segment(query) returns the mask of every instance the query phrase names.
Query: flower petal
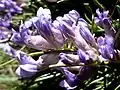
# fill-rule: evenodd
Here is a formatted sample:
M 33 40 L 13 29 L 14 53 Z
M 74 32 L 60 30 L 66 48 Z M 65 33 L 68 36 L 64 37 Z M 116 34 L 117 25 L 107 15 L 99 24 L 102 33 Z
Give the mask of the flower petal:
M 17 68 L 16 73 L 19 77 L 26 78 L 32 77 L 32 76 L 36 74 L 37 71 L 38 73 L 38 67 L 36 65 L 26 64 L 25 65 L 21 65 Z
M 17 51 L 17 57 L 19 60 L 20 64 L 24 64 L 22 65 L 26 64 L 37 65 L 37 62 L 30 56 L 29 56 L 25 53 L 21 51 Z

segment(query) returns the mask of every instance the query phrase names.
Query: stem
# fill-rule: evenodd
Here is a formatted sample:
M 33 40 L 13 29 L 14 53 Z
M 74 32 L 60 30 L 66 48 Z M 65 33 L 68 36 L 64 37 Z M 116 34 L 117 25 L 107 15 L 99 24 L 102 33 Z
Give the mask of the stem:
M 0 65 L 0 68 L 11 63 L 15 61 L 16 58 L 14 58 Z M 33 56 L 41 54 L 43 54 L 43 52 L 34 52 L 36 53 L 31 53 L 27 55 Z
M 93 0 L 100 8 L 104 9 L 104 7 L 101 3 L 100 4 L 98 0 Z
M 23 50 L 26 46 L 25 45 L 19 50 Z
M 75 52 L 77 51 L 69 50 L 53 50 L 49 51 L 41 52 L 36 52 L 28 54 L 29 56 L 33 56 L 45 54 L 54 53 L 67 52 Z M 15 61 L 15 58 L 12 59 L 0 65 L 0 68 L 11 63 Z M 20 50 L 22 50 L 26 47 L 24 45 Z
M 78 66 L 91 67 L 99 67 L 104 66 L 105 68 L 105 65 L 99 65 L 101 66 L 94 64 L 90 64 L 86 65 L 82 64 L 76 65 L 70 65 L 72 66 L 68 65 L 67 65 L 63 63 L 64 64 L 57 64 L 49 65 L 49 68 L 53 68 L 62 67 L 69 67 Z
M 15 58 L 12 59 L 0 65 L 0 68 L 13 62 L 14 60 L 15 62 Z
M 36 52 L 28 54 L 29 56 L 33 56 L 40 55 L 44 54 L 44 52 Z

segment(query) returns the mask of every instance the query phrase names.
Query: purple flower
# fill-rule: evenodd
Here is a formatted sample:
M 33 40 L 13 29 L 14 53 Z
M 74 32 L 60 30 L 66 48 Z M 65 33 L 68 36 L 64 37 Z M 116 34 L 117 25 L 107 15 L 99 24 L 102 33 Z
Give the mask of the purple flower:
M 112 59 L 114 54 L 114 49 L 113 38 L 110 36 L 111 37 L 107 36 L 105 38 L 101 37 L 100 36 L 97 40 L 99 48 L 99 51 L 104 58 L 107 59 Z
M 50 47 L 50 49 L 57 49 L 62 47 L 64 43 L 64 39 L 63 36 L 59 30 L 60 29 L 56 29 L 51 21 L 51 19 L 50 10 L 48 9 L 44 9 L 41 7 L 40 7 L 37 12 L 37 17 L 33 17 L 33 18 L 26 22 L 22 26 L 24 29 L 21 31 L 25 33 L 21 33 L 23 34 L 27 34 L 27 31 L 24 30 L 25 28 L 34 27 L 37 29 L 36 35 L 37 33 L 36 39 L 38 36 L 40 37 L 39 40 L 37 39 L 38 40 L 36 43 L 36 40 L 34 41 L 31 40 L 35 39 L 35 36 L 34 35 L 26 37 L 25 40 L 25 42 L 27 45 L 36 49 L 40 49 L 44 50 L 44 46 L 43 46 L 44 44 L 46 49 Z M 22 36 L 21 34 L 22 37 L 27 36 L 27 35 Z M 43 49 L 41 48 L 39 47 L 43 47 Z M 39 45 L 41 46 L 38 46 Z M 49 47 L 46 47 L 47 46 Z
M 47 67 L 52 64 L 56 64 L 57 63 L 59 59 L 58 58 L 58 54 L 45 54 L 40 56 L 38 60 L 34 60 L 31 56 L 29 56 L 25 53 L 21 51 L 17 51 L 17 53 L 16 57 L 18 60 L 20 64 L 16 71 L 16 73 L 19 77 L 24 78 L 29 78 L 33 76 L 38 72 L 45 69 Z
M 87 62 L 85 61 L 89 60 L 89 55 L 86 53 L 84 53 L 86 52 L 80 49 L 78 49 L 77 53 L 79 56 L 79 58 L 81 62 L 86 64 Z
M 69 71 L 67 67 L 62 67 L 58 69 L 61 70 L 61 71 L 64 75 L 66 77 L 64 81 L 63 79 L 60 83 L 60 86 L 63 87 L 64 87 L 68 90 L 75 89 L 77 86 L 78 85 L 83 81 L 88 79 L 93 76 L 96 72 L 97 70 L 93 67 L 87 67 L 81 66 L 78 73 L 76 74 L 73 73 Z
M 18 44 L 25 44 L 24 39 L 25 38 L 21 37 L 20 33 L 14 32 L 12 35 L 11 39 L 10 40 L 15 43 Z
M 21 44 L 19 45 L 25 44 L 26 39 L 30 34 L 31 36 L 31 33 L 27 27 L 26 22 L 24 26 L 24 24 L 20 25 L 19 30 L 19 32 L 16 32 L 15 30 L 11 32 L 13 33 L 10 39 L 11 41 L 17 44 Z M 29 23 L 28 24 L 29 26 Z
M 104 28 L 105 32 L 105 38 L 101 37 L 98 38 L 97 41 L 99 47 L 99 51 L 101 54 L 103 58 L 108 59 L 113 59 L 114 51 L 114 36 L 115 32 L 114 27 L 113 29 L 110 19 L 109 21 L 109 17 L 108 19 L 106 14 L 104 15 L 107 17 L 102 20 L 102 27 Z
M 68 38 L 73 38 L 75 36 L 74 31 L 72 28 L 72 24 L 73 24 L 70 19 L 63 17 L 58 17 L 55 19 L 59 22 L 59 26 L 58 29 L 61 30 L 62 33 Z
M 105 31 L 105 35 L 108 35 L 114 37 L 114 36 L 116 32 L 114 28 L 112 26 L 112 22 L 110 20 L 106 19 L 105 19 L 104 18 L 103 25 Z
M 78 22 L 78 23 L 77 27 L 81 29 L 79 29 L 81 35 L 86 41 L 88 43 L 93 46 L 97 47 L 95 40 L 95 39 L 90 31 L 87 23 L 84 19 L 80 18 Z
M 78 83 L 76 81 L 76 75 L 67 70 L 67 68 L 63 67 L 64 68 L 60 68 L 63 74 L 65 75 L 66 79 L 62 81 L 61 81 L 59 85 L 62 87 L 65 87 L 67 90 L 74 89 L 77 87 Z
M 66 40 L 65 41 L 65 37 L 62 35 L 61 31 L 53 26 L 51 29 L 54 36 L 54 42 L 53 42 L 55 46 L 57 49 L 61 48 L 64 44 Z
M 40 17 L 42 18 L 34 17 L 35 18 L 31 20 L 33 20 L 33 23 L 38 32 L 38 34 L 39 34 L 50 43 L 54 45 L 54 44 L 50 42 L 54 42 L 54 36 L 51 29 L 52 27 L 52 22 L 51 24 L 48 20 L 47 22 L 47 19 Z
M 0 3 L 0 11 L 3 11 L 5 8 L 5 4 L 1 2 Z
M 70 54 L 60 53 L 59 56 L 60 60 L 65 64 L 72 65 L 79 65 L 80 61 L 79 60 L 79 56 L 77 55 Z
M 68 16 L 69 16 L 71 21 L 75 23 L 77 22 L 78 18 L 80 18 L 80 17 L 79 13 L 75 10 L 71 10 L 68 14 Z
M 45 19 L 40 20 L 40 18 L 36 17 L 34 17 L 33 22 L 33 23 L 37 30 L 39 35 L 40 34 L 50 45 L 51 45 L 55 48 L 60 48 L 63 44 L 64 42 L 63 37 L 60 31 L 54 27 L 52 23 L 51 23 Z
M 37 62 L 38 61 L 36 61 L 30 56 L 29 56 L 25 53 L 21 51 L 17 51 L 17 58 L 19 61 L 19 63 L 23 65 L 26 64 L 38 65 Z
M 12 19 L 12 15 L 17 13 L 21 13 L 22 12 L 22 8 L 19 7 L 15 1 L 11 0 L 0 0 L 0 10 L 2 14 L 0 15 L 0 26 L 5 27 L 9 27 L 10 26 L 10 22 Z M 2 12 L 3 12 L 4 13 L 2 13 Z
M 26 25 L 22 26 L 21 24 L 19 30 L 20 36 L 24 39 L 26 39 L 30 34 L 31 36 L 31 33 L 29 29 L 28 29 Z M 29 22 L 28 25 L 29 27 Z M 26 24 L 26 23 L 25 22 L 25 24 Z M 25 28 L 25 26 L 26 26 L 26 27 Z
M 67 58 L 65 53 L 60 53 L 59 56 L 61 61 L 65 64 L 70 64 L 70 60 Z
M 39 73 L 39 68 L 38 67 L 40 66 L 38 62 L 34 60 L 31 56 L 29 56 L 25 53 L 21 51 L 17 51 L 17 53 L 16 57 L 18 60 L 20 64 L 16 71 L 16 73 L 19 77 L 23 78 L 27 78 L 31 77 L 37 73 L 38 71 Z
M 0 7 L 1 5 L 0 10 L 0 11 L 4 11 L 2 12 L 7 11 L 6 14 L 10 13 L 8 14 L 12 15 L 17 13 L 21 13 L 22 12 L 22 8 L 19 6 L 18 6 L 16 2 L 12 0 L 1 0 L 0 3 Z M 11 15 L 11 17 L 12 17 L 12 16 Z
M 74 29 L 72 27 L 73 24 L 77 22 L 77 20 L 80 16 L 78 12 L 74 10 L 70 11 L 68 14 L 64 14 L 64 16 L 62 17 L 58 16 L 55 21 L 57 24 L 54 23 L 55 27 L 61 31 L 62 33 L 63 34 L 68 38 L 70 39 L 75 37 Z M 56 27 L 56 25 L 57 25 L 57 26 Z
M 1 2 L 5 4 L 6 9 L 7 9 L 12 13 L 21 13 L 22 9 L 18 6 L 16 2 L 12 0 L 1 0 Z
M 37 65 L 27 64 L 23 65 L 21 65 L 17 68 L 16 73 L 19 77 L 24 78 L 29 78 L 35 75 L 39 70 Z
M 98 8 L 96 11 L 96 12 L 98 16 L 99 17 L 95 17 L 95 23 L 101 26 L 103 26 L 103 23 L 104 19 L 109 19 L 109 17 L 107 17 L 107 16 L 109 12 L 109 11 L 100 12 Z
M 45 18 L 46 20 L 51 22 L 51 13 L 49 9 L 44 9 L 41 7 L 40 7 L 37 12 L 37 17 L 40 18 Z
M 25 43 L 28 47 L 33 48 L 39 50 L 44 50 L 42 51 L 50 49 L 55 49 L 55 47 L 41 36 L 42 35 L 37 35 L 35 36 L 28 36 L 25 41 Z
M 8 41 L 11 36 L 11 31 L 10 31 L 6 28 L 5 27 L 1 27 L 0 30 L 0 42 Z
M 108 45 L 103 45 L 105 46 L 101 46 L 99 50 L 100 53 L 102 54 L 103 58 L 108 59 L 112 59 L 114 54 L 114 50 L 112 49 L 113 48 Z
M 10 12 L 9 12 L 5 14 L 4 13 L 1 17 L 0 15 L 0 26 L 3 27 L 9 27 L 10 26 L 10 22 L 12 18 L 12 16 Z
M 16 53 L 17 55 L 16 50 L 14 50 L 11 46 L 10 47 L 8 43 L 4 44 L 3 45 L 1 42 L 0 47 L 4 52 L 10 56 L 15 57 L 16 57 Z
M 25 23 L 20 25 L 20 30 L 24 30 L 28 29 L 33 26 L 33 19 L 35 18 L 33 18 L 29 20 L 24 22 Z
M 37 28 L 38 26 L 37 25 L 38 25 L 42 26 L 39 28 L 39 32 L 41 36 L 42 36 L 46 39 L 50 38 L 49 37 L 53 38 L 54 37 L 51 29 L 52 25 L 51 27 L 51 23 L 50 23 L 45 19 L 42 20 L 38 22 L 36 22 L 36 23 Z M 37 23 L 41 23 L 39 24 L 37 24 Z
M 54 37 L 52 33 L 51 28 L 52 27 L 51 24 L 52 26 L 51 19 L 51 14 L 49 9 L 44 9 L 41 7 L 40 7 L 37 12 L 37 17 L 35 17 L 32 19 L 31 19 L 38 32 L 41 36 L 47 40 L 49 40 Z
M 25 53 L 21 51 L 17 51 L 17 53 L 16 57 L 20 63 L 19 67 L 17 68 L 16 73 L 19 77 L 24 78 L 29 78 L 33 76 L 38 72 L 45 69 L 47 67 L 52 64 L 56 64 L 57 63 L 59 59 L 58 58 L 58 54 L 45 54 L 40 56 L 38 60 L 35 61 L 31 56 L 29 56 Z
M 105 32 L 105 38 L 101 37 L 98 38 L 97 42 L 99 47 L 99 51 L 101 54 L 103 58 L 108 59 L 112 59 L 114 54 L 114 39 L 115 31 L 113 27 L 112 28 L 112 23 L 110 22 L 112 22 L 108 16 L 107 18 L 108 12 L 109 11 L 105 11 L 102 13 L 99 12 L 99 9 L 97 9 L 96 12 L 98 15 L 99 16 L 95 18 L 96 25 L 97 24 L 98 24 L 104 28 Z
M 79 28 L 78 26 L 74 25 L 73 24 L 74 34 L 75 32 L 75 37 L 72 39 L 73 43 L 76 47 L 86 51 L 86 50 L 90 50 L 90 46 L 89 45 L 85 40 L 80 33 Z
M 100 13 L 99 9 L 97 9 L 96 12 L 98 16 L 99 17 L 95 17 L 95 23 L 101 26 L 105 29 L 105 34 L 108 35 L 114 36 L 115 31 L 113 27 L 112 26 L 111 22 L 112 22 L 108 16 L 109 11 L 104 11 Z

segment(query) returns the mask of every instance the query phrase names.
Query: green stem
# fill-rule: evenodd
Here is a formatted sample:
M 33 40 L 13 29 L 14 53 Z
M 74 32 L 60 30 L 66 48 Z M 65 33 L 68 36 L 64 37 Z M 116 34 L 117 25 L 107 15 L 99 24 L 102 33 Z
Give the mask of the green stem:
M 67 52 L 74 52 L 76 51 L 68 50 L 52 50 L 54 51 L 50 50 L 52 51 L 39 52 L 36 52 L 28 54 L 29 56 L 33 56 L 45 54 L 54 53 Z M 0 68 L 11 63 L 15 61 L 15 58 L 12 59 L 0 65 Z M 26 47 L 24 45 L 20 50 L 22 50 Z
M 95 4 L 97 4 L 100 8 L 104 9 L 104 7 L 101 3 L 100 4 L 98 0 L 93 0 Z
M 88 17 L 86 14 L 86 12 L 84 15 L 86 19 L 87 19 L 90 24 L 92 24 L 92 22 Z
M 29 56 L 33 56 L 40 55 L 44 54 L 44 52 L 36 52 L 28 54 Z
M 72 66 L 68 65 L 64 64 L 65 63 L 61 63 L 59 64 L 58 62 L 57 64 L 49 65 L 49 68 L 53 68 L 62 67 L 69 67 L 78 66 L 91 67 L 105 67 L 105 65 L 100 65 L 100 66 L 96 64 L 87 64 L 87 65 L 80 63 L 82 64 L 76 65 L 70 65 Z
M 15 58 L 12 59 L 0 65 L 0 68 L 11 63 L 15 61 Z M 34 52 L 36 53 L 31 53 L 27 55 L 33 56 L 43 54 L 43 52 Z
M 12 59 L 0 65 L 0 68 L 13 62 L 14 60 L 15 62 L 15 58 L 13 59 Z

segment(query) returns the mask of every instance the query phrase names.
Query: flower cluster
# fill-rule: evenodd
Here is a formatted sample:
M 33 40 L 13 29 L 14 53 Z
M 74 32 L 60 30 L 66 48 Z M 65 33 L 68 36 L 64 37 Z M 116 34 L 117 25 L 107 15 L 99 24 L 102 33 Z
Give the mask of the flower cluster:
M 0 40 L 2 41 L 3 40 L 4 41 L 9 38 L 11 34 L 11 30 L 8 29 L 11 29 L 12 26 L 11 23 L 13 15 L 15 15 L 17 13 L 21 13 L 22 11 L 22 9 L 15 1 L 11 0 L 0 0 Z
M 37 15 L 29 20 L 24 22 L 24 24 L 20 24 L 19 31 L 12 31 L 12 35 L 10 39 L 10 41 L 19 45 L 25 45 L 30 48 L 36 49 L 44 52 L 48 50 L 53 51 L 52 53 L 48 53 L 46 54 L 40 55 L 38 60 L 35 60 L 24 52 L 19 50 L 16 50 L 11 47 L 7 44 L 3 45 L 0 46 L 7 54 L 13 57 L 17 58 L 20 64 L 16 71 L 16 73 L 19 77 L 24 78 L 29 78 L 33 76 L 38 72 L 39 72 L 48 68 L 56 67 L 56 69 L 61 71 L 64 75 L 65 79 L 60 82 L 60 86 L 66 88 L 67 90 L 76 88 L 80 83 L 81 82 L 88 79 L 97 72 L 95 66 L 99 65 L 101 62 L 114 60 L 116 59 L 115 55 L 120 58 L 119 54 L 117 54 L 116 51 L 119 53 L 119 50 L 114 50 L 114 36 L 116 32 L 112 26 L 112 22 L 108 16 L 108 11 L 100 12 L 98 8 L 96 11 L 98 17 L 95 17 L 95 23 L 105 30 L 105 37 L 101 36 L 96 39 L 95 39 L 94 35 L 90 32 L 90 28 L 88 23 L 82 18 L 80 17 L 79 13 L 75 10 L 73 10 L 69 12 L 63 16 L 59 16 L 53 21 L 51 17 L 51 13 L 49 9 L 44 9 L 40 7 L 37 12 Z M 22 10 L 16 6 L 15 5 L 11 0 L 1 0 L 1 5 L 4 1 L 3 7 L 2 5 L 1 10 L 5 9 L 4 3 L 11 1 L 10 5 L 15 6 L 13 11 L 13 8 L 8 11 L 13 12 Z M 70 47 L 68 52 L 64 53 L 64 46 L 66 45 L 70 45 L 71 43 L 71 47 Z M 8 34 L 4 34 L 7 37 L 9 37 Z M 3 34 L 0 34 L 1 38 L 2 37 Z M 56 51 L 61 51 L 62 52 L 58 52 Z M 75 71 L 76 73 L 73 72 Z

